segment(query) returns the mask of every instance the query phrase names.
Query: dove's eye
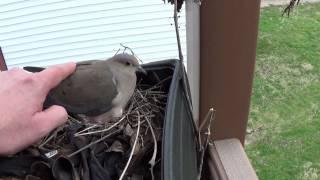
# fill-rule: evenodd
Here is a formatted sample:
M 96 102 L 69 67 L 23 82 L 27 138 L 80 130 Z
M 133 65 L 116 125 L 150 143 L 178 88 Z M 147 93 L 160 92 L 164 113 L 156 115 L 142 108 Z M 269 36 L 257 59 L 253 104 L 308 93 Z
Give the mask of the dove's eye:
M 132 65 L 128 62 L 126 62 L 126 65 L 128 66 Z

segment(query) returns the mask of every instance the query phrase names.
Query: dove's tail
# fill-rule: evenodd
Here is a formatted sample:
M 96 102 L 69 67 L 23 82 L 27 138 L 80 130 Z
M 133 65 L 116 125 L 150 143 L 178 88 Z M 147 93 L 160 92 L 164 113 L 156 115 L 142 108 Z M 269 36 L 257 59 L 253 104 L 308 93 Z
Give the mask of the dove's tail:
M 46 68 L 41 67 L 37 67 L 27 66 L 22 68 L 25 70 L 31 72 L 40 72 Z

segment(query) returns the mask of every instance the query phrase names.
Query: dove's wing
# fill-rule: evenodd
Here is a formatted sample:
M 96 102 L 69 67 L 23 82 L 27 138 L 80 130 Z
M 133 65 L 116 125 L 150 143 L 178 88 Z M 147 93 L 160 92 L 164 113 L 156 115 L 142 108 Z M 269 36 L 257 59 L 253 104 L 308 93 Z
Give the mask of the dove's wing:
M 56 88 L 52 89 L 46 99 L 45 106 L 58 105 L 65 107 L 68 111 L 72 113 L 83 114 L 91 116 L 95 116 L 108 111 L 112 108 L 112 103 L 113 99 L 117 96 L 118 92 L 116 82 L 114 77 L 106 61 L 93 60 L 95 61 L 86 61 L 77 63 L 77 67 L 75 72 L 66 79 L 59 84 Z M 38 72 L 42 70 L 41 68 L 29 67 L 25 67 L 24 69 L 29 71 Z
M 107 64 L 106 61 L 86 61 L 78 64 L 75 73 L 62 82 L 58 87 L 54 89 L 49 93 L 48 100 L 56 104 L 64 106 L 67 110 L 73 113 L 78 113 L 87 115 L 91 116 L 98 115 L 105 112 L 109 111 L 112 107 L 112 101 L 118 93 L 116 83 L 114 77 Z

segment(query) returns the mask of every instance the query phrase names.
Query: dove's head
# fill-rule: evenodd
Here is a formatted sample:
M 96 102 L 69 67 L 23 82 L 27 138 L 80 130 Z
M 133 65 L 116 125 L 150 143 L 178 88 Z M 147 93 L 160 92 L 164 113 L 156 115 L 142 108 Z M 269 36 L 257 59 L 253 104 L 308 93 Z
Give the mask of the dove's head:
M 136 72 L 136 71 L 141 72 L 145 74 L 146 74 L 146 72 L 141 66 L 139 63 L 138 59 L 133 55 L 128 54 L 124 53 L 120 54 L 118 54 L 114 56 L 113 55 L 112 61 L 114 61 L 120 64 L 124 69 L 128 69 L 128 70 Z

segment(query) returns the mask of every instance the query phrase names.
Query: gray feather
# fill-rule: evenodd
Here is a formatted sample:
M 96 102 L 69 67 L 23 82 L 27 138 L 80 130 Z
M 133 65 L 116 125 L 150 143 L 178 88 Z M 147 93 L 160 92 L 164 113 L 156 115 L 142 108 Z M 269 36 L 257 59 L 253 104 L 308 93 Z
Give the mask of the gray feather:
M 112 101 L 118 93 L 117 88 L 112 79 L 114 79 L 113 75 L 108 66 L 107 61 L 97 61 L 86 61 L 78 63 L 75 73 L 74 73 L 55 88 L 50 92 L 47 98 L 46 105 L 50 105 L 54 104 L 64 106 L 70 113 L 84 114 L 90 116 L 94 116 L 109 111 L 112 107 Z

